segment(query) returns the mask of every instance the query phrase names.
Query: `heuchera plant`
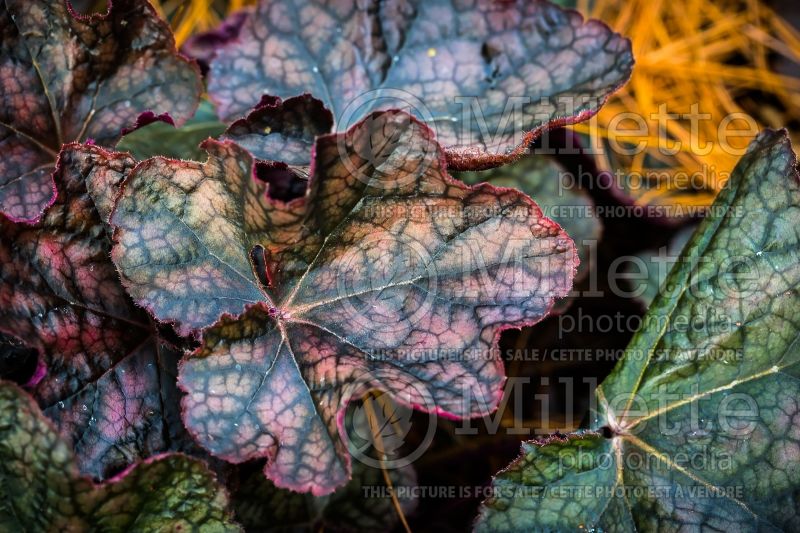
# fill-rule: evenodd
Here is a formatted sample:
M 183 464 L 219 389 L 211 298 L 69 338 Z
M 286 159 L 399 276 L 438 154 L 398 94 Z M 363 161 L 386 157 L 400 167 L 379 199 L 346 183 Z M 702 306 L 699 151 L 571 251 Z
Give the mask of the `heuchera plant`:
M 752 144 L 713 205 L 712 213 L 696 230 L 645 317 L 645 326 L 637 332 L 612 374 L 599 386 L 586 431 L 522 445 L 522 455 L 495 478 L 496 496 L 485 502 L 475 528 L 480 531 L 517 531 L 535 526 L 544 530 L 576 529 L 677 530 L 684 524 L 735 530 L 795 530 L 798 524 L 797 488 L 800 465 L 797 435 L 800 328 L 795 325 L 800 281 L 800 233 L 800 176 L 787 133 L 766 130 Z M 711 307 L 731 317 L 737 327 L 731 332 L 720 326 L 691 331 L 679 324 L 681 316 L 704 316 Z M 748 265 L 757 265 L 758 277 L 736 275 Z M 742 266 L 723 276 L 718 273 L 725 261 Z M 729 459 L 724 468 L 712 463 Z M 582 492 L 568 489 L 577 487 L 589 488 Z M 724 487 L 745 487 L 738 492 Z
M 67 2 L 8 0 L 0 11 L 0 78 L 2 82 L 2 103 L 0 107 L 0 212 L 15 221 L 34 221 L 56 197 L 51 177 L 61 145 L 75 141 L 112 146 L 127 129 L 135 128 L 158 118 L 180 124 L 194 113 L 202 87 L 196 65 L 177 54 L 169 27 L 157 18 L 153 9 L 147 2 L 136 0 L 116 0 L 108 13 L 83 16 L 75 13 Z
M 628 79 L 633 63 L 629 42 L 600 23 L 542 1 L 339 2 L 268 0 L 183 47 L 205 64 L 209 99 L 194 118 L 204 84 L 199 67 L 176 51 L 169 28 L 145 0 L 114 0 L 105 14 L 79 15 L 64 0 L 5 0 L 0 13 L 0 334 L 35 352 L 35 368 L 3 362 L 0 388 L 0 528 L 10 530 L 238 530 L 238 522 L 256 527 L 272 518 L 294 524 L 351 522 L 353 529 L 387 526 L 388 503 L 366 508 L 359 500 L 361 485 L 412 486 L 416 478 L 410 466 L 387 474 L 353 463 L 344 430 L 348 404 L 380 389 L 398 404 L 455 419 L 484 416 L 497 408 L 506 375 L 496 346 L 502 331 L 540 322 L 571 289 L 583 252 L 572 241 L 597 238 L 601 229 L 593 220 L 548 219 L 529 193 L 546 205 L 592 203 L 578 192 L 561 199 L 551 185 L 560 168 L 556 162 L 528 157 L 489 174 L 475 172 L 514 162 L 544 130 L 587 119 Z M 743 450 L 741 476 L 751 467 L 776 480 L 775 459 L 798 466 L 789 438 L 796 384 L 797 329 L 786 326 L 796 302 L 798 194 L 795 160 L 784 134 L 766 131 L 743 160 L 717 204 L 747 209 L 744 219 L 713 217 L 705 221 L 684 251 L 691 268 L 703 257 L 713 286 L 713 267 L 734 251 L 757 254 L 772 269 L 749 300 L 684 295 L 689 270 L 676 270 L 649 313 L 665 315 L 700 305 L 722 305 L 744 323 L 733 338 L 692 338 L 645 328 L 635 337 L 627 356 L 603 385 L 587 432 L 524 446 L 525 455 L 497 477 L 495 486 L 548 486 L 579 475 L 612 488 L 656 482 L 590 467 L 603 452 L 619 461 L 632 446 L 656 454 L 691 442 L 632 431 L 647 426 L 628 404 L 610 401 L 664 383 L 676 391 L 701 383 L 691 400 L 658 408 L 678 417 L 693 401 L 745 387 L 775 413 L 759 436 L 760 453 Z M 502 492 L 482 507 L 477 528 L 519 530 L 621 525 L 623 530 L 682 523 L 681 506 L 608 497 L 564 501 L 503 496 Z M 722 507 L 692 502 L 704 524 L 749 520 L 754 526 L 791 527 L 797 476 L 764 485 Z M 676 369 L 651 355 L 657 350 L 698 350 L 734 343 L 748 355 L 737 365 Z M 261 459 L 264 471 L 238 484 L 233 503 L 208 466 L 226 480 L 229 464 Z M 592 459 L 565 473 L 549 462 L 586 449 Z M 702 473 L 675 469 L 669 482 L 704 479 Z M 396 505 L 411 510 L 413 499 Z

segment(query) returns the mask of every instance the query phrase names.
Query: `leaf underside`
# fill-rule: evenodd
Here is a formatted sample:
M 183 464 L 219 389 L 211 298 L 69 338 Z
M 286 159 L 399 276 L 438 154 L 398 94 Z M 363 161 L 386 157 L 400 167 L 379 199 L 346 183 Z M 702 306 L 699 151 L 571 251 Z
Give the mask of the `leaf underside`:
M 197 66 L 177 54 L 169 27 L 158 16 L 146 0 L 116 0 L 110 13 L 84 17 L 70 12 L 66 0 L 6 0 L 0 3 L 0 189 L 0 213 L 18 221 L 35 221 L 54 197 L 52 175 L 62 143 L 91 141 L 109 147 L 117 141 L 122 130 L 134 124 L 141 113 L 149 111 L 156 115 L 167 113 L 179 124 L 192 115 L 202 89 Z
M 164 455 L 136 465 L 107 483 L 96 485 L 79 474 L 71 448 L 56 432 L 31 399 L 19 387 L 0 380 L 0 486 L 4 487 L 0 500 L 0 530 L 41 532 L 58 531 L 194 531 L 225 532 L 241 530 L 231 520 L 227 510 L 228 496 L 202 462 L 182 455 Z
M 345 131 L 372 110 L 403 109 L 418 117 L 434 130 L 445 151 L 450 169 L 465 170 L 491 168 L 517 158 L 544 129 L 588 119 L 629 78 L 633 62 L 630 43 L 598 21 L 585 22 L 576 11 L 565 11 L 545 1 L 494 2 L 486 0 L 461 4 L 452 0 L 329 3 L 318 0 L 262 1 L 237 29 L 236 39 L 224 39 L 210 63 L 208 90 L 221 117 L 231 120 L 244 115 L 265 95 L 286 99 L 309 92 L 330 110 L 335 120 L 334 131 Z M 282 160 L 279 147 L 286 142 L 283 132 L 262 131 L 261 137 L 252 132 L 249 139 L 263 159 Z M 309 116 L 302 123 L 312 123 L 318 118 Z
M 325 495 L 349 478 L 349 457 L 339 435 L 341 410 L 351 400 L 374 388 L 389 391 L 399 402 L 453 417 L 477 416 L 495 409 L 505 375 L 495 344 L 501 330 L 538 322 L 571 287 L 577 261 L 572 240 L 524 194 L 483 185 L 471 189 L 446 175 L 443 154 L 429 129 L 402 111 L 373 114 L 344 134 L 318 137 L 307 196 L 286 203 L 268 198 L 265 183 L 252 179 L 253 157 L 231 142 L 206 142 L 210 157 L 204 164 L 155 158 L 139 165 L 126 181 L 111 222 L 117 227 L 112 257 L 131 296 L 160 320 L 170 322 L 183 334 L 202 334 L 202 346 L 182 362 L 178 383 L 186 392 L 183 421 L 198 441 L 212 453 L 234 463 L 267 456 L 266 475 L 281 487 Z
M 800 395 L 800 327 L 797 317 L 800 306 L 800 179 L 787 133 L 766 130 L 753 142 L 714 204 L 711 215 L 702 222 L 669 275 L 620 363 L 597 391 L 597 410 L 591 415 L 590 432 L 542 444 L 526 443 L 521 457 L 495 478 L 496 495 L 484 504 L 476 529 L 494 531 L 596 528 L 612 531 L 680 531 L 688 527 L 743 531 L 800 529 L 800 438 L 798 434 L 798 399 Z

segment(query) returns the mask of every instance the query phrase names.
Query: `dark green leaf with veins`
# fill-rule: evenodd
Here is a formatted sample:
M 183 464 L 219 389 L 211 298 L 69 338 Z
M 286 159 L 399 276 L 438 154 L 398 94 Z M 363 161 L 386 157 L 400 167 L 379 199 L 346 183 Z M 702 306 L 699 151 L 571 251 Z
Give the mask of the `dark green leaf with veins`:
M 128 469 L 112 481 L 97 485 L 79 474 L 70 445 L 62 440 L 28 395 L 11 383 L 0 380 L 0 530 L 34 532 L 71 531 L 92 531 L 113 533 L 123 531 L 169 531 L 232 532 L 241 530 L 231 519 L 227 510 L 228 499 L 224 490 L 201 462 L 182 455 L 162 455 Z
M 497 476 L 494 485 L 498 492 L 483 505 L 476 529 L 486 531 L 603 529 L 609 531 L 682 531 L 688 529 L 724 531 L 800 530 L 800 364 L 800 181 L 787 133 L 767 130 L 755 140 L 720 193 L 709 216 L 700 225 L 665 282 L 619 364 L 598 389 L 588 432 L 552 442 L 524 444 L 523 455 Z

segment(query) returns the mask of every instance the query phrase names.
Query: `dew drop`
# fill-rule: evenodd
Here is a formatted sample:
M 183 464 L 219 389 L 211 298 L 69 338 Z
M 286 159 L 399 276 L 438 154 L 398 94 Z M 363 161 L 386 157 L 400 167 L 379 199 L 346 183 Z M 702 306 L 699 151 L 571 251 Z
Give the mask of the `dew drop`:
M 393 56 L 392 60 L 394 61 L 392 62 L 398 62 L 400 58 L 398 55 L 394 55 L 396 56 Z
M 64 409 L 65 405 L 63 401 L 60 401 L 59 400 L 58 405 L 60 409 Z
M 756 256 L 761 257 L 763 255 L 763 251 L 758 251 L 757 253 L 756 251 Z
M 82 404 L 81 408 L 83 412 L 84 411 L 88 411 L 88 406 L 86 404 Z
M 210 388 L 209 393 L 213 395 L 214 393 L 215 395 L 215 391 L 212 389 L 211 390 Z
M 432 58 L 436 56 L 437 54 L 437 49 L 432 47 L 428 49 L 427 53 L 428 57 Z
M 241 364 L 236 363 L 235 368 L 237 371 L 241 371 L 242 369 L 242 368 Z
M 235 426 L 233 427 L 239 427 L 239 424 L 237 423 L 232 424 Z
M 314 66 L 313 68 L 312 66 L 312 70 L 314 73 L 318 73 L 319 71 L 318 67 Z

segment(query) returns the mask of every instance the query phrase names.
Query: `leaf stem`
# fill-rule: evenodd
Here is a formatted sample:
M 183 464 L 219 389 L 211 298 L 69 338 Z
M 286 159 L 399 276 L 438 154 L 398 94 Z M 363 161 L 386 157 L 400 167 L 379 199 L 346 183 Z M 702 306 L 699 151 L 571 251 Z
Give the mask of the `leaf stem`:
M 372 406 L 372 400 L 380 402 L 385 395 L 376 395 L 373 393 L 368 393 L 364 399 L 364 406 L 373 436 L 375 446 L 379 454 L 379 460 L 383 477 L 390 494 L 392 501 L 394 507 L 400 520 L 404 527 L 406 533 L 412 533 L 412 532 L 394 490 L 393 484 L 384 463 L 384 459 L 385 455 L 382 437 L 380 433 L 380 429 L 375 412 Z

